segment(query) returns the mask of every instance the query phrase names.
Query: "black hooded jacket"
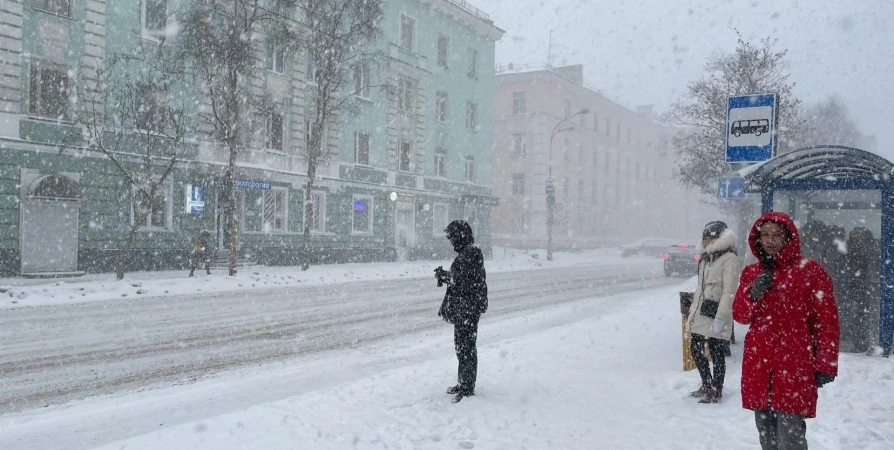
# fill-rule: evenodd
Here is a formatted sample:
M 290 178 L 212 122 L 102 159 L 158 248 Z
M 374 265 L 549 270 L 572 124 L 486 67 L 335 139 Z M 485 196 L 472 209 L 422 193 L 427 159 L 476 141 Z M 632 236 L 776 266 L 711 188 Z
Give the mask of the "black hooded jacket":
M 458 253 L 451 266 L 449 273 L 449 277 L 446 281 L 448 287 L 440 309 L 439 314 L 444 320 L 455 325 L 477 323 L 482 313 L 486 312 L 488 306 L 486 276 L 483 260 L 483 255 L 480 249 L 473 245 L 474 241 L 471 228 L 467 222 L 458 220 L 451 223 L 446 230 L 448 236 L 454 244 L 454 248 Z

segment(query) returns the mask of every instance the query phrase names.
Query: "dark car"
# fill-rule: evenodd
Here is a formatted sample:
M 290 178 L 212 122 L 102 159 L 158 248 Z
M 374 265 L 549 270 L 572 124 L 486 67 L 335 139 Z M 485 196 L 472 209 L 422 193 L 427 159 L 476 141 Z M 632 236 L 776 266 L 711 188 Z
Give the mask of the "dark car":
M 663 238 L 645 238 L 629 244 L 622 245 L 620 248 L 621 252 L 621 256 L 626 257 L 637 255 L 659 257 L 663 255 L 668 247 L 683 241 Z
M 695 245 L 686 243 L 680 243 L 674 245 L 667 249 L 663 256 L 664 262 L 664 274 L 669 277 L 675 274 L 687 276 L 697 275 L 698 269 L 698 264 L 700 255 L 697 254 Z

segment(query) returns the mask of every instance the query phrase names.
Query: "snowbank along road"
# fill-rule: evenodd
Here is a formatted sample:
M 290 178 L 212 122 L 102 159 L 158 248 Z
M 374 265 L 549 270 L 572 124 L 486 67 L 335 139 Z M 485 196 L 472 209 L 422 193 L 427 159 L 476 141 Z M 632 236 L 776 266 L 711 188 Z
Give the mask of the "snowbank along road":
M 304 288 L 281 288 L 243 293 L 123 300 L 5 310 L 0 322 L 0 414 L 104 394 L 192 382 L 204 376 L 237 367 L 276 361 L 315 352 L 355 347 L 384 338 L 399 336 L 444 326 L 436 314 L 444 291 L 433 278 L 344 283 Z M 486 317 L 517 315 L 563 303 L 620 292 L 680 283 L 664 277 L 658 265 L 569 268 L 492 274 L 488 279 L 490 307 Z

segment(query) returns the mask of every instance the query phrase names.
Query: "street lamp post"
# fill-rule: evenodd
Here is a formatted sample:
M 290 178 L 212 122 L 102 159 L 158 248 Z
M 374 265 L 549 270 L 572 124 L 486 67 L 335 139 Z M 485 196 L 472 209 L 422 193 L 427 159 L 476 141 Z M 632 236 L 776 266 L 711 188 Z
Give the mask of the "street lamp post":
M 552 235 L 554 211 L 555 199 L 555 192 L 554 181 L 552 178 L 552 149 L 554 137 L 560 133 L 573 130 L 574 126 L 572 125 L 566 128 L 559 128 L 561 124 L 567 121 L 571 118 L 580 115 L 585 115 L 589 113 L 589 109 L 585 108 L 557 122 L 552 131 L 550 141 L 549 148 L 548 179 L 546 183 L 546 198 L 548 210 L 547 225 L 548 240 L 547 243 L 547 261 L 553 261 L 553 242 Z

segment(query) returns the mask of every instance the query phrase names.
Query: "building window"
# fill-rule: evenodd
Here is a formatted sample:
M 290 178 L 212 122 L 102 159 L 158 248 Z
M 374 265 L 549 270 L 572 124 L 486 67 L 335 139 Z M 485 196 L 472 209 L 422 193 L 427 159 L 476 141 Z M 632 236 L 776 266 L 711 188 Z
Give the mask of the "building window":
M 439 35 L 438 39 L 437 56 L 437 66 L 448 68 L 449 48 L 450 41 L 449 37 L 443 35 Z
M 401 78 L 399 82 L 398 91 L 398 109 L 405 112 L 412 112 L 414 107 L 415 83 L 412 79 L 406 78 Z
M 137 129 L 156 132 L 163 132 L 165 121 L 165 107 L 166 103 L 165 99 L 161 98 L 161 92 L 154 84 L 137 82 L 135 85 L 137 92 L 137 102 L 139 102 L 134 120 L 134 125 Z
M 358 164 L 369 165 L 370 136 L 368 133 L 356 132 L 354 135 L 355 139 L 354 162 Z
M 578 145 L 578 161 L 582 166 L 584 162 L 584 149 L 582 146 Z
M 284 126 L 284 122 L 282 113 L 276 112 L 271 112 L 267 119 L 267 130 L 266 148 L 270 149 L 279 150 L 283 150 Z
M 522 133 L 513 134 L 513 146 L 512 151 L 513 155 L 524 155 L 526 152 L 526 134 Z
M 480 236 L 478 232 L 479 230 L 479 218 L 478 211 L 477 207 L 464 206 L 464 219 L 471 227 L 473 231 L 473 236 Z
M 398 170 L 404 172 L 410 172 L 411 168 L 412 145 L 410 142 L 402 141 L 399 144 L 399 159 Z
M 313 56 L 307 51 L 306 68 L 305 75 L 307 83 L 317 83 L 320 73 L 317 69 L 317 64 L 314 63 Z
M 310 231 L 317 233 L 326 233 L 326 193 L 322 191 L 314 191 L 311 196 L 312 206 L 312 219 L 310 225 Z
M 564 111 L 565 116 L 564 116 L 566 119 L 570 117 L 571 113 L 571 108 L 570 101 L 566 101 L 565 104 L 565 113 Z
M 305 142 L 306 150 L 310 152 L 310 143 L 312 139 L 313 132 L 318 128 L 317 125 L 312 123 L 309 120 L 304 123 L 306 124 L 305 131 L 306 133 L 305 138 Z M 319 139 L 319 147 L 317 150 L 324 155 L 327 144 L 327 132 L 325 128 L 320 132 Z
M 593 117 L 593 128 L 594 132 L 599 132 L 599 117 L 597 113 L 593 112 L 592 111 Z
M 59 66 L 52 66 L 32 61 L 30 72 L 30 113 L 38 116 L 56 119 L 65 119 L 70 116 L 69 97 L 72 87 L 67 68 Z
M 448 93 L 444 91 L 438 91 L 436 95 L 436 119 L 440 122 L 447 122 L 448 112 L 447 108 L 448 98 Z
M 596 206 L 597 202 L 598 190 L 595 180 L 591 189 L 591 204 Z
M 32 8 L 71 18 L 71 0 L 32 0 L 31 4 Z
M 465 161 L 465 180 L 468 182 L 474 182 L 475 178 L 475 174 L 474 157 L 470 156 L 466 156 Z
M 526 114 L 526 92 L 513 92 L 513 105 L 512 107 L 513 115 L 521 115 Z
M 566 138 L 564 140 L 563 153 L 563 157 L 564 161 L 571 161 L 571 156 L 570 145 L 571 147 L 570 139 Z
M 615 127 L 615 137 L 617 141 L 620 141 L 621 139 L 621 126 L 619 122 Z
M 512 174 L 511 187 L 511 193 L 516 196 L 520 196 L 525 194 L 525 174 Z
M 353 75 L 355 92 L 354 93 L 359 97 L 366 99 L 370 99 L 370 72 L 369 65 L 365 63 L 354 65 Z
M 563 181 L 563 198 L 566 202 L 569 199 L 570 195 L 570 184 L 569 180 L 566 176 Z
M 627 144 L 630 145 L 632 144 L 632 132 L 630 128 L 629 127 L 626 129 L 627 139 Z
M 172 199 L 173 184 L 170 181 L 158 186 L 154 195 L 150 196 L 150 194 L 133 185 L 134 194 L 132 198 L 132 212 L 131 221 L 133 222 L 136 218 L 136 209 L 141 207 L 146 215 L 144 222 L 140 223 L 142 230 L 167 230 L 172 228 L 172 214 L 173 210 Z
M 373 232 L 373 200 L 372 196 L 355 194 L 352 200 L 352 232 L 358 234 L 369 234 Z
M 585 114 L 579 114 L 579 125 L 582 129 L 585 125 Z
M 584 183 L 581 179 L 578 182 L 578 200 L 582 203 L 584 202 L 585 198 L 585 192 Z
M 243 193 L 243 228 L 244 232 L 265 233 L 282 232 L 286 231 L 287 221 L 287 191 L 283 189 L 266 191 L 249 190 Z
M 478 104 L 474 102 L 469 101 L 467 102 L 466 119 L 466 127 L 469 129 L 477 130 L 478 126 Z
M 605 134 L 610 137 L 611 137 L 611 120 L 608 118 L 606 118 L 605 121 Z
M 154 34 L 162 32 L 166 29 L 167 11 L 167 0 L 143 0 L 143 29 Z
M 435 151 L 434 161 L 435 175 L 439 177 L 446 177 L 446 164 L 447 150 L 444 148 L 436 148 Z
M 511 234 L 523 234 L 525 230 L 524 229 L 524 216 L 518 215 L 517 216 L 513 216 L 510 218 Z
M 448 224 L 448 205 L 441 203 L 434 203 L 432 206 L 432 213 L 433 235 L 437 237 L 443 235 L 445 229 Z
M 400 29 L 400 47 L 411 52 L 415 52 L 416 46 L 416 20 L 413 18 L 403 14 L 401 14 Z
M 281 74 L 285 72 L 285 47 L 272 38 L 268 38 L 266 42 L 265 51 L 265 66 L 268 71 L 270 71 Z
M 477 75 L 477 70 L 478 50 L 470 48 L 468 50 L 468 59 L 469 57 L 467 75 L 470 77 L 475 78 Z

